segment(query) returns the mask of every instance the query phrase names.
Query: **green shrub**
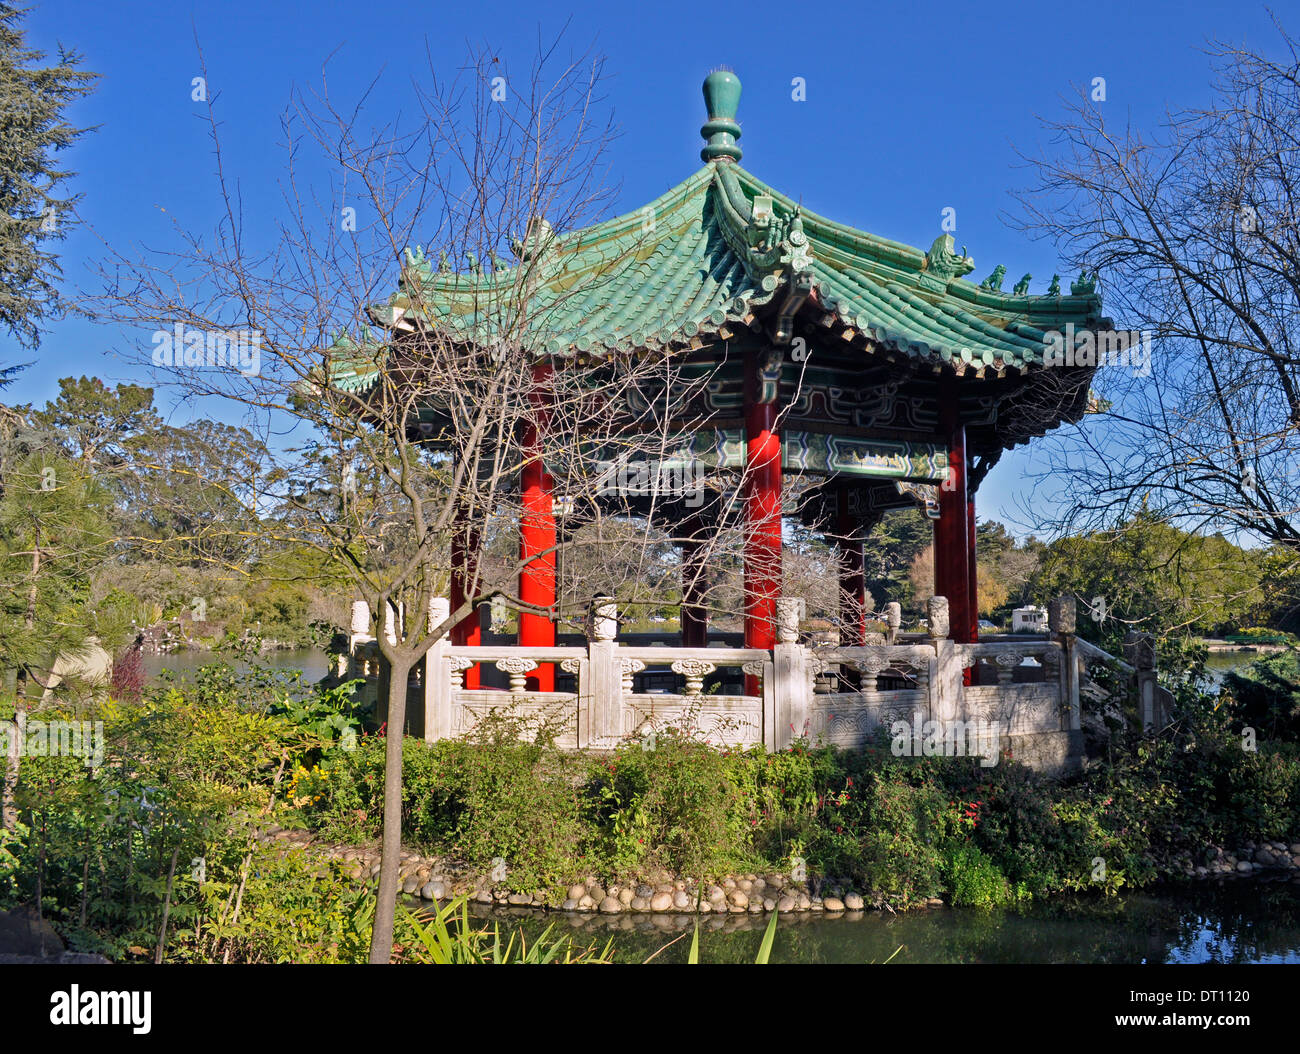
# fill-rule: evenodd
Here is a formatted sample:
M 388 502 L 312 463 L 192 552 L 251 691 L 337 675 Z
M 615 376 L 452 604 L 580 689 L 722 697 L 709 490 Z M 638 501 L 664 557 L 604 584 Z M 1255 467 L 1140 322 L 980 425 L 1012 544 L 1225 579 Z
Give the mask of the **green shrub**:
M 1014 898 L 1010 883 L 990 858 L 975 845 L 968 843 L 953 843 L 946 852 L 942 864 L 942 874 L 951 896 L 951 903 L 960 906 L 995 907 L 1011 902 Z
M 671 727 L 657 733 L 652 744 L 639 742 L 622 746 L 606 759 L 593 760 L 584 790 L 588 820 L 600 832 L 606 866 L 616 874 L 634 875 L 658 865 L 684 875 L 709 876 L 753 864 L 752 831 L 757 824 L 753 808 L 752 785 L 746 789 L 744 776 L 753 764 L 753 759 L 716 750 Z

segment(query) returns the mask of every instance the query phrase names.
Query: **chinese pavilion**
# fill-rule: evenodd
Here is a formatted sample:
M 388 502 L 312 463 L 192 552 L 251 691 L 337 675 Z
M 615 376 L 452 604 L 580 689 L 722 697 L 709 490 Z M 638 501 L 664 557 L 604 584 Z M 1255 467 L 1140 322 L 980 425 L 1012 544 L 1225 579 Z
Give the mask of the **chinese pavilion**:
M 841 551 L 842 642 L 860 645 L 866 628 L 863 542 L 884 511 L 919 501 L 934 521 L 935 592 L 949 599 L 953 640 L 972 643 L 977 636 L 975 492 L 1001 453 L 1086 413 L 1093 367 L 1046 365 L 1049 335 L 1109 329 L 1093 279 L 1083 275 L 1063 294 L 1055 277 L 1045 295 L 1028 294 L 1029 275 L 1005 292 L 1001 265 L 979 285 L 966 279 L 976 264 L 944 233 L 925 252 L 818 216 L 742 168 L 737 115 L 741 86 L 734 72 L 716 71 L 705 79 L 704 167 L 642 209 L 588 228 L 547 236 L 548 269 L 532 295 L 539 315 L 553 308 L 535 352 L 538 372 L 556 357 L 602 358 L 630 354 L 674 354 L 706 381 L 698 399 L 680 409 L 682 421 L 708 421 L 693 433 L 690 453 L 716 469 L 745 469 L 745 645 L 771 648 L 781 579 L 782 515 L 791 514 L 834 537 Z M 458 274 L 409 253 L 401 287 L 375 319 L 392 331 L 412 321 L 459 330 L 458 339 L 488 343 L 478 305 L 490 285 L 512 281 L 505 264 Z M 539 459 L 522 468 L 521 599 L 542 609 L 555 606 L 554 521 L 548 473 Z M 330 372 L 336 386 L 360 393 L 372 386 L 382 361 L 342 355 Z M 705 646 L 708 616 L 698 597 L 685 590 L 681 618 L 682 645 Z M 555 623 L 542 615 L 520 613 L 519 645 L 554 645 Z M 782 476 L 793 471 L 820 481 L 798 509 L 782 509 Z M 479 619 L 472 615 L 453 630 L 453 644 L 479 644 Z M 598 275 L 588 295 L 571 293 L 583 275 Z M 534 241 L 532 230 L 515 248 L 522 266 Z M 463 582 L 453 578 L 452 609 L 463 601 Z M 554 683 L 544 670 L 537 686 L 547 691 Z M 692 530 L 708 531 L 707 519 L 696 518 Z M 545 456 L 545 436 L 531 437 Z

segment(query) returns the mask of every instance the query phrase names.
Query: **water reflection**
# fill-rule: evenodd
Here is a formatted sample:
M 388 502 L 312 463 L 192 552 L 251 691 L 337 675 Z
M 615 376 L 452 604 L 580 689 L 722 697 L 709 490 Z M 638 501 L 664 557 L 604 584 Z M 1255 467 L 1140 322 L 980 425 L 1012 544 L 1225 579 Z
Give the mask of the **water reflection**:
M 794 915 L 782 918 L 771 962 L 827 963 L 897 963 L 1300 963 L 1300 882 L 1266 882 L 1243 880 L 1132 894 L 1113 899 L 1071 898 L 1033 904 L 1022 910 L 940 909 L 896 915 L 867 912 L 836 916 Z M 641 962 L 694 925 L 690 915 L 562 916 L 476 906 L 475 914 L 534 936 L 551 923 L 572 931 L 579 944 L 613 942 L 620 961 Z M 701 962 L 753 962 L 767 921 L 764 916 L 704 916 L 701 921 Z M 689 937 L 664 949 L 654 961 L 686 962 Z

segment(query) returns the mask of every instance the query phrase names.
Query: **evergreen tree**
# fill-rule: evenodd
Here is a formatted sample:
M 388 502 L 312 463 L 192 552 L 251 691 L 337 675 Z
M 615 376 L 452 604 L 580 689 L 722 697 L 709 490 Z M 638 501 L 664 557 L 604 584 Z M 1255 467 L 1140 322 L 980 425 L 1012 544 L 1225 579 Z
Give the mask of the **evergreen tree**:
M 78 196 L 65 196 L 60 188 L 74 173 L 58 167 L 54 157 L 89 130 L 74 128 L 64 117 L 70 103 L 90 92 L 97 75 L 78 68 L 81 60 L 76 52 L 60 47 L 55 65 L 42 65 L 46 55 L 25 45 L 20 27 L 25 11 L 0 2 L 0 323 L 23 347 L 37 347 L 43 322 L 58 315 L 62 305 L 54 283 L 62 271 L 49 245 L 64 238 Z

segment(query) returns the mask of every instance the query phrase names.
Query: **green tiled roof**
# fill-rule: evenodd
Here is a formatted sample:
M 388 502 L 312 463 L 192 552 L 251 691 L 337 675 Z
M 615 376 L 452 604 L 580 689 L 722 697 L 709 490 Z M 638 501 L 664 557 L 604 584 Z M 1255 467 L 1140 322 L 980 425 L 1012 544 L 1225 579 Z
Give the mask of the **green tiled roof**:
M 981 286 L 965 279 L 975 262 L 954 251 L 952 237 L 942 234 L 926 252 L 845 226 L 806 211 L 738 165 L 739 150 L 725 114 L 704 126 L 714 132 L 703 168 L 643 208 L 588 228 L 555 235 L 539 220 L 513 245 L 516 261 L 511 267 L 497 261 L 456 274 L 442 261 L 435 267 L 421 250 L 408 250 L 398 292 L 369 313 L 384 328 L 426 325 L 454 339 L 490 345 L 507 334 L 542 355 L 602 358 L 643 349 L 654 351 L 695 347 L 747 327 L 769 329 L 784 308 L 861 344 L 864 356 L 882 354 L 978 374 L 1031 370 L 1042 364 L 1046 331 L 1082 330 L 1105 325 L 1093 283 L 1081 276 L 1067 294 L 1027 295 L 1024 281 L 1011 293 L 1001 291 L 1002 267 Z M 335 346 L 330 379 L 341 389 L 368 389 L 382 365 L 382 348 L 367 350 L 347 342 Z M 787 342 L 792 333 L 777 326 L 776 341 Z

